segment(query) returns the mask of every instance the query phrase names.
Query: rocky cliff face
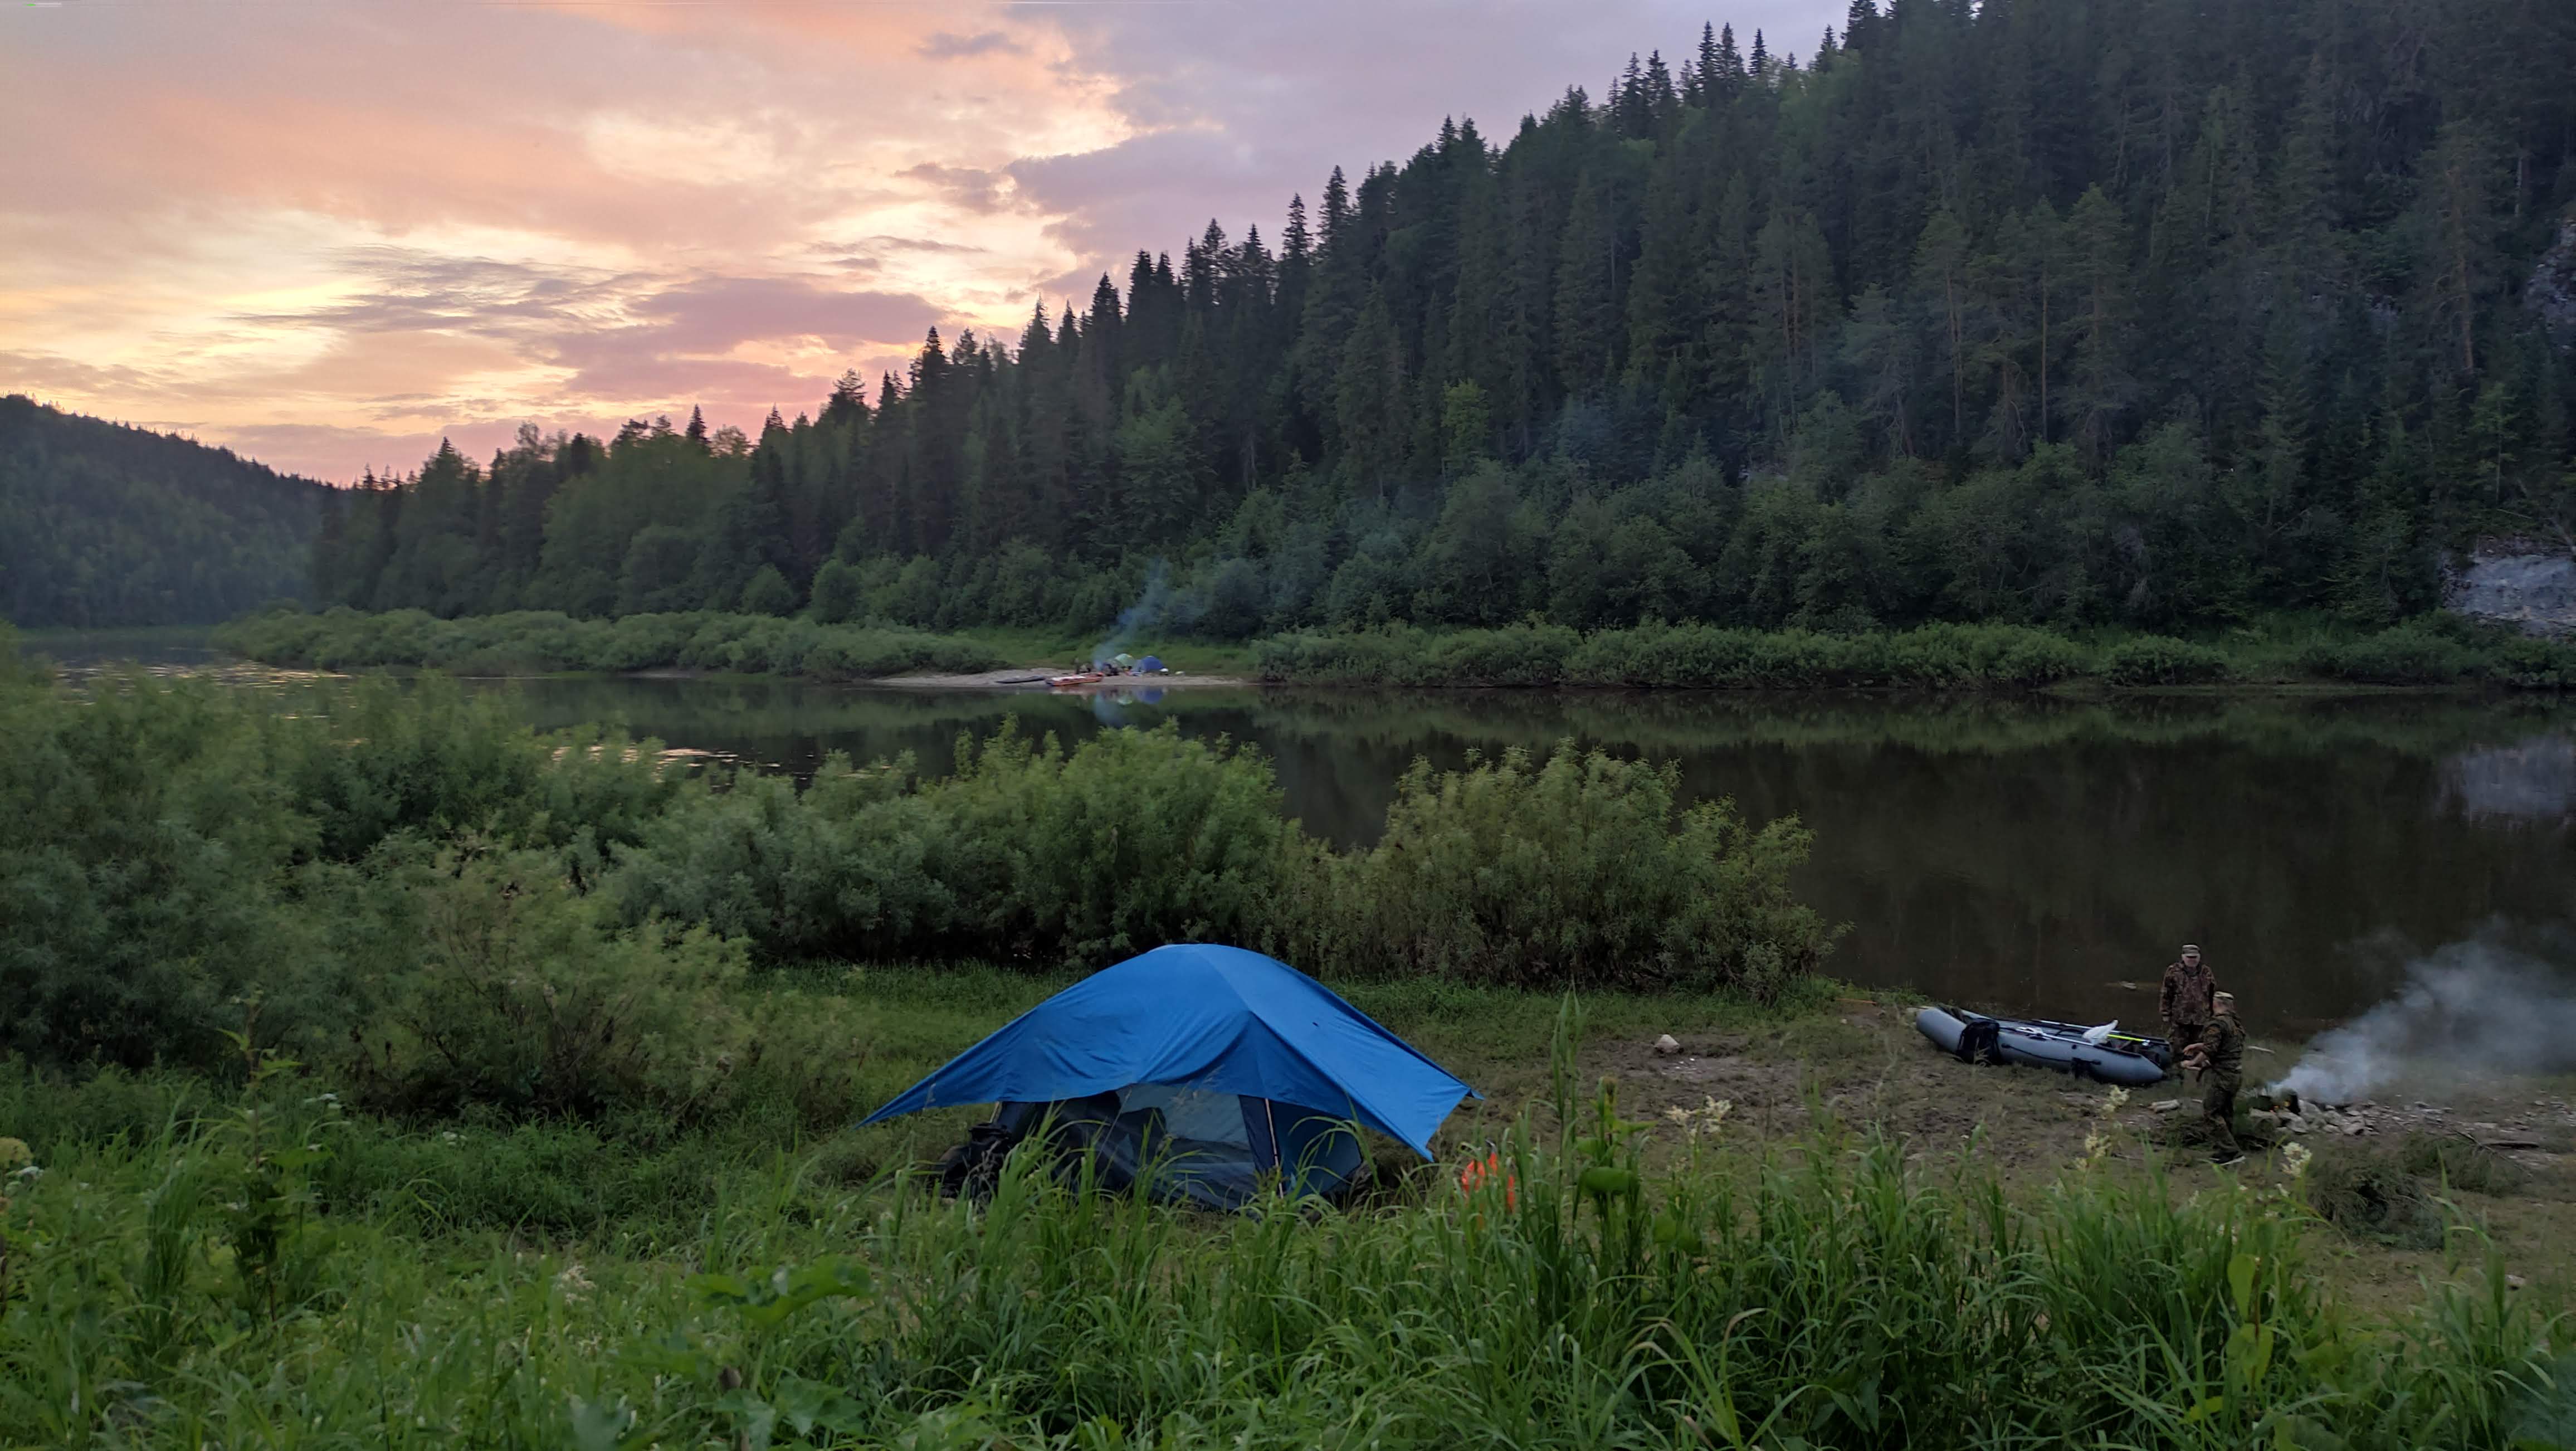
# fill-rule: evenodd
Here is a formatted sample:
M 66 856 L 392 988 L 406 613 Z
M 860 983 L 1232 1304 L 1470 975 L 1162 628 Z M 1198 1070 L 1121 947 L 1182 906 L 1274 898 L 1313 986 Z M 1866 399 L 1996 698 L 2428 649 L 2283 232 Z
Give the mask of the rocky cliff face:
M 2563 551 L 2490 547 L 2483 547 L 2472 555 L 2467 566 L 2452 577 L 2446 595 L 2446 605 L 2459 614 L 2511 624 L 2531 634 L 2557 638 L 2576 637 L 2576 559 Z
M 2524 305 L 2540 319 L 2552 342 L 2562 350 L 2576 345 L 2576 219 L 2564 223 L 2553 246 L 2541 256 L 2524 286 Z

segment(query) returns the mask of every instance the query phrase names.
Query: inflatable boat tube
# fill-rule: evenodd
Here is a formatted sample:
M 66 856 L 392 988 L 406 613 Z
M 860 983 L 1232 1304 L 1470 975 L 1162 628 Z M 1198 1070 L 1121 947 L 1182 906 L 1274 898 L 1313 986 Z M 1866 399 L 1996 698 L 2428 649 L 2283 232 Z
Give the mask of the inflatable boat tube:
M 2085 1027 L 2051 1020 L 2002 1019 L 1947 1006 L 1928 1006 L 1917 1013 L 1917 1028 L 1928 1040 L 1967 1063 L 2004 1063 L 2047 1068 L 2122 1086 L 2147 1086 L 2164 1080 L 2171 1060 L 2164 1040 L 2116 1033 L 2100 1044 L 2085 1042 Z

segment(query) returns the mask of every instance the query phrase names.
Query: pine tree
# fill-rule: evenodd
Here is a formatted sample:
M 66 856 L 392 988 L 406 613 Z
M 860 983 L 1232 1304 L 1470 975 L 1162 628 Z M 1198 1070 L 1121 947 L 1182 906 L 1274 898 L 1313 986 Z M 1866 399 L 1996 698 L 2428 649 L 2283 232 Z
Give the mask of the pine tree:
M 1588 171 L 1574 192 L 1559 250 L 1555 292 L 1556 375 L 1570 396 L 1591 396 L 1607 386 L 1615 358 L 1617 270 L 1617 237 L 1608 199 Z

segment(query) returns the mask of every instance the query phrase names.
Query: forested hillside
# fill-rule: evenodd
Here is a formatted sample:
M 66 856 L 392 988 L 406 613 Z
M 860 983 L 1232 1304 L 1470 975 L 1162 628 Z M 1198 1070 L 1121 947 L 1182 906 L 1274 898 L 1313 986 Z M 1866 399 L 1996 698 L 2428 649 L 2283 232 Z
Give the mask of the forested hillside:
M 634 422 L 613 441 L 526 435 L 484 468 L 449 451 L 328 519 L 316 557 L 319 594 L 358 607 L 613 613 L 719 607 L 932 625 L 1106 619 L 1140 598 L 1211 635 L 1374 623 L 1489 624 L 1537 614 L 1585 628 L 1656 618 L 1851 629 L 1951 618 L 2191 630 L 2282 609 L 2381 624 L 2434 606 L 2445 555 L 2488 533 L 2571 540 L 2569 397 L 2576 330 L 2576 8 L 2559 0 L 1861 0 L 1822 42 L 1709 30 L 1686 56 L 1649 55 L 1598 99 L 1574 89 L 1499 144 L 1462 120 L 1401 162 L 1334 176 L 1275 229 L 1208 230 L 1070 306 L 1039 305 L 1017 338 L 932 335 L 903 378 L 845 379 L 816 412 L 745 437 Z
M 325 487 L 185 439 L 57 411 L 19 395 L 0 396 L 0 616 L 21 626 L 108 627 L 221 621 L 277 598 L 305 596 L 310 552 Z

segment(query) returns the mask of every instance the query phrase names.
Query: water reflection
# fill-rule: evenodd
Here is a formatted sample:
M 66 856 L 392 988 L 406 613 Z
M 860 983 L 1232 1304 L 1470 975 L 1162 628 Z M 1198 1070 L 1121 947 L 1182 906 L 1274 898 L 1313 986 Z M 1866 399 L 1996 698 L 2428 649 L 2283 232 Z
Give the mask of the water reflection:
M 2443 799 L 2470 817 L 2563 823 L 2576 814 L 2576 740 L 2563 735 L 2539 735 L 2504 746 L 2461 751 L 2444 763 Z

